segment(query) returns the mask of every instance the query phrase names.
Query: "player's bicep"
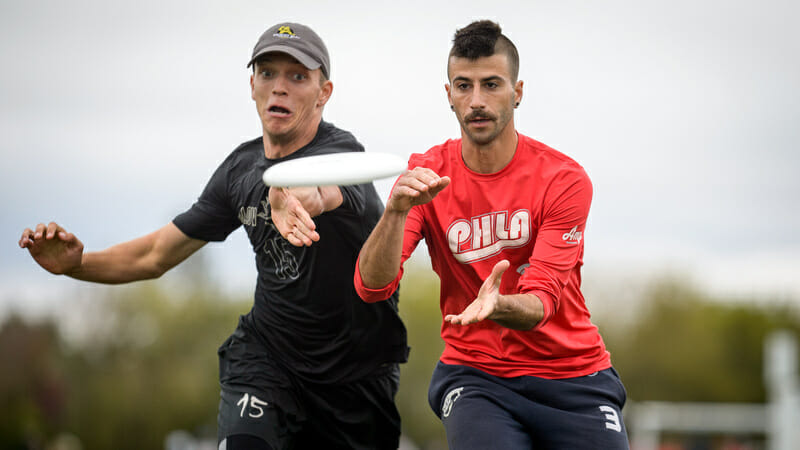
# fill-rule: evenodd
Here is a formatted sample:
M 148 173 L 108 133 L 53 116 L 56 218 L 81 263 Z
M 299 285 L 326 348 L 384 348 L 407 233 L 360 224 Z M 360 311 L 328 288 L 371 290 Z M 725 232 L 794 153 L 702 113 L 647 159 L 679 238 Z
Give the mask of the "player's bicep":
M 583 236 L 591 203 L 592 194 L 591 185 L 587 183 L 577 183 L 562 193 L 547 212 L 538 231 L 533 253 L 531 257 L 531 264 L 540 261 L 560 270 L 569 270 L 574 266 L 582 253 L 583 243 Z

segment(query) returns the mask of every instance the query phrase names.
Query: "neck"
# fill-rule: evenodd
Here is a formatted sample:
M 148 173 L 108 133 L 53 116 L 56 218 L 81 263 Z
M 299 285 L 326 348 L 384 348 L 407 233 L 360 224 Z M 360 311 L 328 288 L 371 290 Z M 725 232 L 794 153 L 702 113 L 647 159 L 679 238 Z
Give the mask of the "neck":
M 285 157 L 308 145 L 316 136 L 321 122 L 321 118 L 315 121 L 314 127 L 308 127 L 300 132 L 292 134 L 280 135 L 270 135 L 265 129 L 263 133 L 263 143 L 265 156 L 270 159 L 276 159 Z
M 512 121 L 510 122 L 502 133 L 490 142 L 483 144 L 476 143 L 462 133 L 462 159 L 469 169 L 482 174 L 489 174 L 498 172 L 510 163 L 516 151 L 518 143 L 518 136 Z

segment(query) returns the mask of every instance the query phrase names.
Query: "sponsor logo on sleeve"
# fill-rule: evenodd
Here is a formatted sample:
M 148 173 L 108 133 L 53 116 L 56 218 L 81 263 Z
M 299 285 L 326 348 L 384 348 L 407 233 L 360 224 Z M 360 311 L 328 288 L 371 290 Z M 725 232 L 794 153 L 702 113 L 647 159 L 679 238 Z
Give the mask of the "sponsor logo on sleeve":
M 577 231 L 577 225 L 568 232 L 562 235 L 562 240 L 569 244 L 579 244 L 582 239 L 583 232 Z

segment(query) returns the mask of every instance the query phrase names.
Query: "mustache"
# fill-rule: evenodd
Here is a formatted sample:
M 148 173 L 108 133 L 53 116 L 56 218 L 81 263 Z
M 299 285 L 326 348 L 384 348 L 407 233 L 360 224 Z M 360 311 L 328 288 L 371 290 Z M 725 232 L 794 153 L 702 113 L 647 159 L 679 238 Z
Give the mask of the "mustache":
M 496 120 L 495 116 L 486 112 L 479 111 L 475 111 L 464 117 L 464 121 L 481 120 Z

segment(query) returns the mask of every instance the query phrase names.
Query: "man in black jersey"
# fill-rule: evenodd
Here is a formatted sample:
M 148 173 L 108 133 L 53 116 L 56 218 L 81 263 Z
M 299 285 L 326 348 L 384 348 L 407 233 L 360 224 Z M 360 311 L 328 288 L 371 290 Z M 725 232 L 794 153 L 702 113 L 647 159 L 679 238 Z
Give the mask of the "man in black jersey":
M 196 203 L 165 226 L 149 234 L 96 252 L 83 252 L 82 242 L 53 221 L 24 231 L 19 242 L 45 270 L 90 282 L 121 283 L 158 277 L 211 241 L 220 241 L 243 225 L 254 250 L 258 275 L 253 310 L 240 318 L 238 327 L 219 349 L 221 397 L 218 419 L 219 449 L 397 449 L 401 423 L 394 401 L 399 379 L 398 363 L 407 361 L 406 331 L 397 313 L 397 292 L 387 301 L 371 304 L 360 301 L 352 283 L 357 253 L 381 215 L 384 208 L 372 184 L 286 189 L 265 186 L 260 179 L 265 169 L 276 163 L 304 156 L 365 149 L 350 133 L 322 120 L 322 111 L 332 92 L 329 56 L 323 41 L 308 27 L 294 23 L 281 23 L 269 28 L 258 40 L 248 67 L 252 66 L 251 93 L 262 123 L 262 136 L 239 146 L 220 164 Z

